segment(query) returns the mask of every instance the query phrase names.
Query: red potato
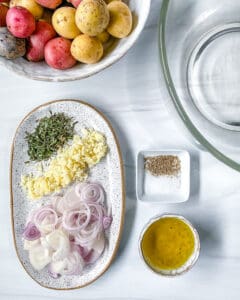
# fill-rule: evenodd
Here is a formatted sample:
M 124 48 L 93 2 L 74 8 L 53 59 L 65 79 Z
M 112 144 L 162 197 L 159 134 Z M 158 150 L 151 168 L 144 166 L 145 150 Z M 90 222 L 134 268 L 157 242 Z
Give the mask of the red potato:
M 71 41 L 62 37 L 58 37 L 49 41 L 46 45 L 44 49 L 44 52 L 45 60 L 48 65 L 53 68 L 62 70 L 67 69 L 73 67 L 76 63 L 76 61 L 71 54 L 70 50 L 71 46 Z
M 62 2 L 62 0 L 36 0 L 36 2 L 42 6 L 50 9 L 54 9 L 59 6 Z
M 43 60 L 44 58 L 44 48 L 46 44 L 49 40 L 54 38 L 56 35 L 56 33 L 52 25 L 44 21 L 38 21 L 36 25 L 36 29 L 32 35 L 28 38 L 28 43 L 26 56 L 29 61 L 37 62 Z
M 82 0 L 70 0 L 69 2 L 76 8 L 77 8 L 79 4 L 80 4 Z
M 6 17 L 8 9 L 8 7 L 2 4 L 0 4 L 0 27 L 6 27 Z
M 30 36 L 34 31 L 36 27 L 35 19 L 31 13 L 25 8 L 17 6 L 9 9 L 6 16 L 6 22 L 8 29 L 15 37 L 22 38 L 26 38 Z

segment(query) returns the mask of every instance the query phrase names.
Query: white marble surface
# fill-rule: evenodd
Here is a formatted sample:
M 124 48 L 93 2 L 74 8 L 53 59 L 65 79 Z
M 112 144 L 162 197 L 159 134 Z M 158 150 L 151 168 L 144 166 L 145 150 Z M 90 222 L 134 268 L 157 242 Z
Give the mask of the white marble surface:
M 159 76 L 157 49 L 157 23 L 161 0 L 153 0 L 152 9 L 146 28 L 137 43 L 124 59 L 102 73 L 85 80 L 68 83 L 47 83 L 31 81 L 12 74 L 1 67 L 0 72 L 0 189 L 1 193 L 0 210 L 0 300 L 27 300 L 62 299 L 66 300 L 83 299 L 142 299 L 178 299 L 182 300 L 227 299 L 235 300 L 240 298 L 240 231 L 240 174 L 223 165 L 206 152 L 201 152 L 192 145 L 164 107 L 163 100 L 168 97 L 163 80 Z M 127 193 L 127 206 L 124 233 L 118 255 L 111 267 L 99 280 L 84 289 L 64 292 L 48 290 L 40 287 L 26 274 L 18 261 L 13 245 L 11 231 L 9 197 L 9 163 L 11 142 L 17 125 L 25 114 L 37 105 L 49 100 L 61 98 L 76 98 L 85 100 L 101 109 L 112 122 L 120 140 L 125 164 Z M 181 213 L 194 223 L 199 231 L 202 245 L 199 261 L 192 271 L 181 277 L 173 279 L 159 277 L 148 270 L 139 257 L 137 245 L 140 231 L 149 218 L 160 212 Z M 135 190 L 135 156 L 140 149 L 160 149 L 173 148 L 190 150 L 192 156 L 191 193 L 189 201 L 183 204 L 169 205 L 149 205 L 136 201 Z

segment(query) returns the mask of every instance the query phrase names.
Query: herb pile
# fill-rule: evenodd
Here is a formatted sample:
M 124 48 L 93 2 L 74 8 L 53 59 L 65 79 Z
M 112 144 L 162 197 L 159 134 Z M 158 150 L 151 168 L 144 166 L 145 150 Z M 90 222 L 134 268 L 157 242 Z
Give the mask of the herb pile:
M 67 142 L 73 138 L 74 132 L 74 128 L 77 122 L 73 122 L 72 118 L 67 116 L 63 113 L 54 113 L 50 112 L 50 117 L 45 117 L 37 121 L 38 125 L 33 133 L 26 133 L 26 138 L 28 145 L 28 153 L 30 160 L 35 161 L 40 161 L 49 159 L 54 153 Z

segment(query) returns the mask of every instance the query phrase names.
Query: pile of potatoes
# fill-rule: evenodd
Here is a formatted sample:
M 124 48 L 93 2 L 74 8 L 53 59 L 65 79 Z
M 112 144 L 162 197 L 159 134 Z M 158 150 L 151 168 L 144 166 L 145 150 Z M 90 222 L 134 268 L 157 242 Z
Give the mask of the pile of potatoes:
M 0 27 L 5 27 L 0 29 L 0 55 L 4 56 L 9 59 L 25 56 L 27 60 L 34 62 L 45 60 L 47 64 L 53 68 L 64 70 L 72 67 L 78 62 L 89 64 L 93 64 L 97 62 L 102 58 L 104 51 L 104 44 L 107 43 L 110 37 L 121 39 L 127 37 L 130 33 L 132 29 L 132 14 L 128 6 L 120 0 L 23 0 L 0 0 Z M 11 49 L 11 55 L 8 53 Z

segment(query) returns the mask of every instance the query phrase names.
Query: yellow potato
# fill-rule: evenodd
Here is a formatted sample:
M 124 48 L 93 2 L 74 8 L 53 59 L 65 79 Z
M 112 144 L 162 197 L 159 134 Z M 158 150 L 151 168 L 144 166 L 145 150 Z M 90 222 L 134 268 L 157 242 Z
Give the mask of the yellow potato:
M 81 32 L 90 36 L 95 36 L 99 34 L 104 31 L 107 27 L 109 22 L 109 11 L 108 11 L 106 3 L 102 0 L 83 0 L 79 5 L 76 12 L 76 23 Z
M 107 31 L 103 31 L 103 32 L 97 35 L 97 37 L 101 43 L 105 43 L 109 40 L 110 36 L 108 32 Z
M 117 38 L 123 38 L 127 36 L 128 36 L 132 29 L 132 14 L 129 8 L 125 3 L 118 1 L 114 1 L 110 3 L 107 6 L 110 13 L 110 21 L 107 30 L 109 34 Z
M 120 0 L 105 0 L 106 3 L 109 3 L 115 1 L 122 1 Z
M 75 23 L 75 17 L 76 9 L 72 7 L 62 7 L 55 10 L 55 11 L 52 17 L 52 24 L 56 32 L 61 36 L 68 39 L 73 39 L 81 33 Z
M 103 52 L 103 47 L 101 43 L 97 38 L 88 36 L 89 35 L 81 34 L 73 40 L 71 47 L 71 53 L 74 58 L 79 61 L 83 63 L 89 64 L 93 64 L 97 62 L 102 58 Z
M 10 3 L 10 7 L 19 6 L 23 7 L 29 10 L 36 19 L 40 19 L 41 18 L 43 14 L 44 8 L 37 3 L 33 0 L 11 0 Z

